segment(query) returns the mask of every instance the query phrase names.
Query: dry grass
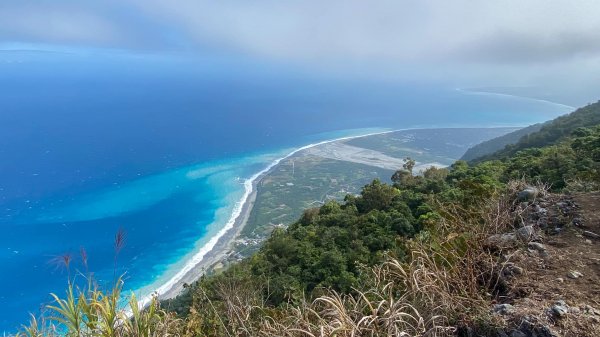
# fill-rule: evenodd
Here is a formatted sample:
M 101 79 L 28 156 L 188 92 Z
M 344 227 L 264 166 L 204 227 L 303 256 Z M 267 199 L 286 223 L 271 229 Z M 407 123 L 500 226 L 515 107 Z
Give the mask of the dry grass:
M 454 329 L 448 325 L 446 317 L 440 314 L 444 311 L 438 306 L 420 308 L 416 306 L 415 294 L 406 290 L 407 286 L 417 286 L 421 295 L 432 291 L 431 286 L 435 287 L 439 285 L 429 283 L 431 275 L 427 272 L 425 266 L 405 265 L 390 257 L 387 262 L 371 270 L 372 288 L 367 290 L 357 290 L 355 295 L 342 295 L 332 291 L 302 306 L 288 309 L 288 317 L 282 320 L 266 319 L 263 322 L 261 335 L 267 336 L 444 336 L 452 334 Z
M 352 294 L 342 294 L 324 289 L 325 294 L 310 302 L 275 310 L 265 307 L 259 292 L 236 285 L 223 284 L 219 286 L 218 303 L 225 303 L 222 309 L 211 308 L 220 320 L 220 335 L 235 336 L 312 336 L 316 337 L 333 336 L 451 336 L 457 334 L 457 326 L 480 326 L 492 328 L 503 324 L 497 316 L 490 313 L 490 306 L 498 295 L 499 276 L 503 267 L 498 258 L 500 254 L 486 249 L 486 240 L 490 235 L 510 231 L 519 223 L 522 212 L 515 200 L 515 194 L 525 186 L 524 182 L 509 183 L 508 192 L 491 197 L 472 207 L 464 208 L 454 204 L 437 204 L 437 210 L 442 216 L 418 237 L 405 243 L 410 255 L 404 262 L 389 256 L 384 263 L 364 271 L 366 283 Z M 205 296 L 205 309 L 213 303 Z M 542 194 L 547 189 L 543 186 L 538 186 Z

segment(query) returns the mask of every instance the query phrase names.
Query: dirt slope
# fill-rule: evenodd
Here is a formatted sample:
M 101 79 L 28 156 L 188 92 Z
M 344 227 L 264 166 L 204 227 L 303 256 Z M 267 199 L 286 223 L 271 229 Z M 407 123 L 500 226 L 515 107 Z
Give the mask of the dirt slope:
M 498 314 L 504 318 L 509 329 L 505 334 L 512 337 L 533 336 L 600 336 L 600 236 L 600 193 L 568 195 L 548 195 L 523 206 L 523 223 L 531 225 L 536 231 L 524 246 L 504 252 L 505 262 L 501 273 L 505 275 L 508 289 L 494 309 Z

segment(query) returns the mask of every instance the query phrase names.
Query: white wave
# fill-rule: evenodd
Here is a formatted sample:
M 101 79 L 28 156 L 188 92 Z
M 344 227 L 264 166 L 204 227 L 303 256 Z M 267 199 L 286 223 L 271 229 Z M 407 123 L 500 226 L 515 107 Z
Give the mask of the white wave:
M 224 227 L 214 236 L 196 253 L 192 256 L 176 274 L 163 284 L 153 291 L 154 293 L 143 297 L 139 302 L 141 306 L 145 306 L 150 303 L 154 294 L 163 294 L 168 292 L 179 282 L 184 278 L 186 274 L 196 267 L 204 258 L 216 245 L 221 238 L 230 230 L 231 230 L 242 213 L 243 209 L 251 194 L 253 193 L 255 181 L 268 172 L 282 161 L 304 150 L 317 146 L 333 142 L 395 132 L 401 130 L 390 130 L 359 135 L 342 137 L 310 144 L 296 149 L 284 156 L 275 160 L 263 169 L 244 181 L 244 186 L 245 190 L 243 195 L 240 200 L 236 203 L 231 215 Z
M 459 88 L 455 88 L 455 90 L 465 94 L 481 95 L 496 96 L 502 97 L 517 98 L 529 100 L 541 103 L 549 104 L 573 110 L 577 108 L 576 107 L 548 100 L 543 99 L 517 95 L 504 93 L 493 92 L 487 91 L 483 91 Z

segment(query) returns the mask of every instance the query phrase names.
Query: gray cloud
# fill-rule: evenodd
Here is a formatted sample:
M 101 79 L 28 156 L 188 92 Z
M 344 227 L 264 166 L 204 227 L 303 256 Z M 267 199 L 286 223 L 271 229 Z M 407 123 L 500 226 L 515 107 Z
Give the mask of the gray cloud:
M 166 0 L 77 1 L 71 0 L 23 0 L 0 4 L 0 38 L 6 41 L 27 41 L 53 43 L 85 43 L 95 45 L 137 48 L 141 45 L 151 45 L 157 48 L 198 47 L 211 46 L 230 49 L 258 56 L 306 61 L 317 60 L 355 60 L 370 59 L 407 62 L 452 57 L 494 62 L 506 60 L 512 62 L 529 62 L 537 57 L 548 59 L 568 58 L 586 51 L 596 52 L 598 47 L 600 2 L 585 0 L 574 1 L 558 0 L 499 0 L 491 2 L 463 0 L 448 1 L 442 0 L 377 0 L 283 1 L 269 0 L 250 1 Z
M 579 58 L 596 57 L 600 52 L 600 29 L 578 32 L 572 31 L 557 32 L 554 36 L 539 36 L 527 32 L 523 33 L 514 31 L 498 31 L 488 36 L 480 38 L 457 49 L 457 53 L 453 57 L 467 61 L 505 64 L 534 63 L 555 62 L 568 61 Z
M 164 48 L 168 46 L 168 41 L 161 34 L 159 28 L 164 28 L 151 17 L 137 15 L 137 8 L 124 1 L 106 0 L 101 2 L 65 0 L 47 1 L 20 0 L 12 2 L 0 2 L 0 44 L 14 43 L 39 44 L 47 46 L 52 44 L 64 46 L 119 48 L 129 49 Z
M 408 1 L 404 0 L 388 1 L 333 0 L 329 1 L 236 1 L 220 2 L 197 0 L 168 1 L 162 0 L 133 0 L 149 15 L 163 18 L 167 22 L 177 22 L 197 44 L 208 43 L 260 56 L 304 61 L 341 60 L 373 60 L 399 62 L 437 61 L 449 58 L 495 62 L 503 60 L 528 62 L 537 55 L 556 59 L 567 58 L 580 53 L 587 43 L 597 45 L 596 37 L 589 33 L 600 31 L 600 24 L 596 19 L 600 13 L 600 3 L 592 1 L 501 0 L 490 2 L 461 0 L 457 1 Z
M 0 42 L 36 42 L 55 44 L 109 47 L 137 50 L 183 50 L 187 52 L 228 51 L 240 56 L 285 62 L 321 70 L 375 74 L 382 76 L 412 75 L 421 77 L 483 80 L 501 82 L 518 81 L 522 84 L 564 76 L 591 76 L 590 67 L 600 66 L 600 2 L 593 0 L 506 0 L 484 1 L 462 0 L 328 0 L 254 0 L 211 1 L 207 0 L 119 0 L 87 1 L 65 0 L 23 0 L 0 3 Z

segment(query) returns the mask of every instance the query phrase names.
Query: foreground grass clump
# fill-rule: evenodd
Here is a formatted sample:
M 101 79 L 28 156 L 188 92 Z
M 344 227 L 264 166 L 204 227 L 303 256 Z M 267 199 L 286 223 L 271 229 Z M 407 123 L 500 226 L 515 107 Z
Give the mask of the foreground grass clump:
M 122 294 L 123 281 L 121 277 L 117 277 L 117 258 L 125 243 L 125 233 L 122 229 L 115 235 L 114 246 L 114 263 L 112 287 L 102 290 L 88 270 L 88 259 L 86 251 L 82 248 L 80 253 L 85 272 L 77 271 L 77 275 L 82 277 L 87 281 L 81 287 L 77 285 L 75 277 L 71 277 L 71 267 L 72 257 L 69 253 L 55 258 L 52 262 L 66 269 L 68 286 L 64 297 L 55 294 L 51 294 L 54 300 L 52 304 L 47 305 L 39 318 L 32 314 L 29 324 L 23 327 L 16 337 L 52 337 L 65 336 L 88 337 L 141 337 L 176 336 L 180 334 L 181 320 L 176 318 L 171 314 L 161 309 L 158 299 L 154 296 L 143 307 L 132 292 L 128 297 Z
M 62 298 L 54 294 L 55 303 L 48 306 L 42 318 L 38 319 L 32 316 L 29 326 L 25 326 L 18 336 L 23 337 L 52 336 L 137 336 L 141 337 L 160 336 L 174 336 L 178 334 L 180 324 L 180 320 L 175 318 L 170 314 L 160 309 L 157 299 L 153 298 L 150 304 L 144 308 L 141 308 L 135 295 L 130 295 L 128 307 L 118 305 L 122 299 L 121 292 L 121 279 L 113 289 L 104 292 L 98 289 L 80 290 L 69 284 L 66 296 Z

